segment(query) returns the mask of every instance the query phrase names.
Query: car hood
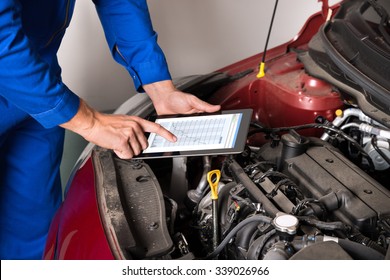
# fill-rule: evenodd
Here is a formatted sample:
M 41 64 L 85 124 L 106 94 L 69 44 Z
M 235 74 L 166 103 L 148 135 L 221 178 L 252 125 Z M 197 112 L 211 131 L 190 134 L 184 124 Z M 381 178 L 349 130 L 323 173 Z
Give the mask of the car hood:
M 390 2 L 386 1 L 374 1 L 356 0 L 354 1 L 344 1 L 335 16 L 330 20 L 325 22 L 309 43 L 309 50 L 300 54 L 299 58 L 304 64 L 307 71 L 312 75 L 323 79 L 337 86 L 342 94 L 346 95 L 360 106 L 366 114 L 378 120 L 389 128 L 390 100 L 390 26 L 389 22 Z

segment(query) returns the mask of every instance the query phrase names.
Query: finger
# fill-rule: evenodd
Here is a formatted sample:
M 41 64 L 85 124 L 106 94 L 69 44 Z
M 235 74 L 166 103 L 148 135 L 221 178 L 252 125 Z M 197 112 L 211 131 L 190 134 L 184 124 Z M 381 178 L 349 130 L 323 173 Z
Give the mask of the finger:
M 141 134 L 137 134 L 129 140 L 129 143 L 133 151 L 134 155 L 139 155 L 142 151 L 148 147 L 148 143 L 143 131 L 142 132 Z
M 127 142 L 126 144 L 130 145 L 131 148 L 134 155 L 137 155 L 141 153 L 147 146 L 147 141 L 145 136 L 144 131 L 138 121 L 133 120 L 132 119 L 130 128 L 127 130 L 126 134 L 127 138 Z
M 171 142 L 176 142 L 177 140 L 176 136 L 166 129 L 159 124 L 155 123 L 142 119 L 141 119 L 139 123 L 142 127 L 145 132 L 148 132 L 155 133 Z
M 131 145 L 127 145 L 127 149 L 125 146 L 123 149 L 119 150 L 120 149 L 115 149 L 113 150 L 116 155 L 121 159 L 131 159 L 134 155 L 134 154 L 130 146 Z
M 141 153 L 142 149 L 141 145 L 138 140 L 138 138 L 134 137 L 133 138 L 128 140 L 129 142 L 129 146 L 130 146 L 132 150 L 134 155 L 137 155 Z
M 148 146 L 148 143 L 147 138 L 146 138 L 144 133 L 140 134 L 142 135 L 137 135 L 138 139 L 138 141 L 140 145 L 141 150 L 145 150 Z

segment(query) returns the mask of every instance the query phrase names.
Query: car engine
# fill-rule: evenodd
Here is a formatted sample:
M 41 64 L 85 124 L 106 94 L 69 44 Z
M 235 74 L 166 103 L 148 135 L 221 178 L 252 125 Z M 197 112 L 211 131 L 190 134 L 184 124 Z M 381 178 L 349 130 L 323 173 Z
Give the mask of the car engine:
M 389 130 L 367 117 L 357 107 L 346 110 L 330 124 L 315 124 L 269 129 L 255 123 L 249 133 L 247 146 L 242 154 L 232 155 L 193 157 L 151 160 L 135 160 L 127 161 L 116 158 L 111 151 L 96 149 L 94 159 L 102 168 L 101 178 L 104 191 L 103 195 L 112 224 L 117 224 L 116 231 L 119 242 L 124 249 L 124 258 L 205 259 L 383 259 L 390 242 L 390 190 L 383 186 L 389 186 L 390 151 L 389 146 Z M 321 137 L 302 136 L 298 131 L 315 127 L 327 127 Z M 218 198 L 213 200 L 208 173 L 218 170 L 221 176 L 212 178 L 218 186 Z M 259 146 L 250 142 L 259 133 L 266 134 L 267 142 Z

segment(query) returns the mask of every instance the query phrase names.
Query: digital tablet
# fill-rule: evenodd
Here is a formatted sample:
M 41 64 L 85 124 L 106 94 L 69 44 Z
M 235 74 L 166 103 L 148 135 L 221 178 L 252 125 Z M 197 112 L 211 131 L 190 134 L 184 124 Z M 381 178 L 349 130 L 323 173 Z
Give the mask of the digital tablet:
M 177 142 L 171 142 L 160 136 L 155 133 L 150 133 L 148 137 L 148 148 L 135 158 L 153 158 L 172 157 L 195 156 L 225 154 L 232 154 L 241 153 L 244 149 L 252 114 L 252 109 L 243 109 L 241 110 L 235 110 L 221 111 L 217 113 L 207 114 L 186 115 L 172 116 L 159 116 L 155 117 L 154 121 L 173 133 L 177 138 Z

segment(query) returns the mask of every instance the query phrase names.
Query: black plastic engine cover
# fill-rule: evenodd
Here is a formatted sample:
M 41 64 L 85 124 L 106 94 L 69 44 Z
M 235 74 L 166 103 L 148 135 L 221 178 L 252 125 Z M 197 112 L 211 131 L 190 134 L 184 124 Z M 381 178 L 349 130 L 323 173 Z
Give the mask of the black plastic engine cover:
M 357 227 L 362 233 L 370 234 L 376 227 L 378 220 L 387 219 L 390 217 L 390 191 L 374 180 L 335 149 L 324 142 L 318 141 L 325 144 L 321 145 L 312 143 L 307 148 L 307 150 L 299 155 L 289 158 L 281 159 L 282 153 L 282 144 L 275 148 L 269 146 L 263 147 L 260 156 L 266 160 L 281 161 L 281 171 L 291 177 L 308 197 L 318 199 L 330 193 L 336 193 L 340 204 L 340 208 L 332 213 L 336 218 L 349 225 Z

